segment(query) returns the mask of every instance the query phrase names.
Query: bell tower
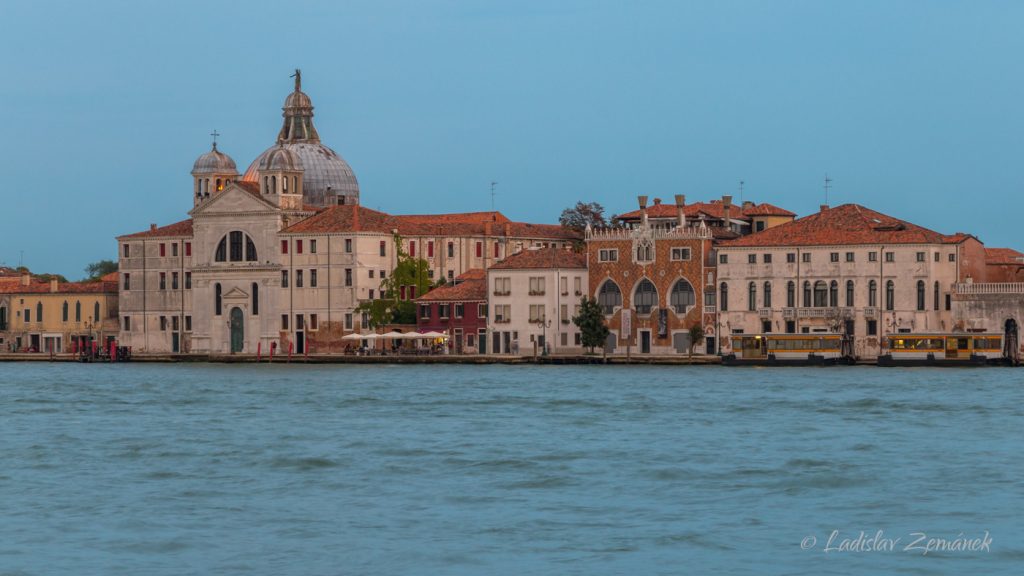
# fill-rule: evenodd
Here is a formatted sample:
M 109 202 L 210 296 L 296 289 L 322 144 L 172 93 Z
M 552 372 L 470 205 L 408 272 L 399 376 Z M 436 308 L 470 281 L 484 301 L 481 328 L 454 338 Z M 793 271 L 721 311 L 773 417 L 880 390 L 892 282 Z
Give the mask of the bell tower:
M 211 150 L 201 155 L 195 162 L 191 173 L 194 180 L 194 187 L 193 192 L 194 206 L 198 206 L 223 189 L 231 182 L 239 178 L 236 166 L 232 158 L 218 150 L 216 139 L 219 134 L 215 129 L 211 134 L 213 138 Z

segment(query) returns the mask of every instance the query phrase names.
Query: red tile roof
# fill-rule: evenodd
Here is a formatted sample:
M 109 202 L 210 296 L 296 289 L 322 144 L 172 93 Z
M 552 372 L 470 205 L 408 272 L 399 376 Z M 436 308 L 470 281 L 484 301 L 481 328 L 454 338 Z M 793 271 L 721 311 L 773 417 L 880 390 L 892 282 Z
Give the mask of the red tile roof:
M 768 203 L 763 203 L 759 204 L 755 204 L 751 206 L 742 208 L 744 215 L 752 217 L 755 216 L 775 216 L 794 217 L 797 215 L 792 212 Z
M 745 208 L 741 205 L 732 204 L 730 210 L 730 219 L 745 221 L 754 216 L 781 216 L 796 217 L 795 213 L 767 203 L 753 204 Z M 713 219 L 724 220 L 724 205 L 721 200 L 714 200 L 710 202 L 698 202 L 684 205 L 684 214 L 689 218 L 695 218 L 702 214 Z M 677 208 L 675 204 L 660 203 L 651 205 L 647 209 L 649 218 L 663 219 L 677 217 Z M 617 216 L 621 220 L 639 220 L 643 212 L 639 209 Z
M 193 223 L 192 218 L 161 227 L 155 227 L 155 224 L 148 230 L 118 237 L 118 239 L 127 238 L 167 237 L 191 237 L 193 234 Z
M 1009 248 L 985 248 L 986 264 L 993 265 L 1013 264 L 1018 265 L 1022 264 L 1024 258 L 1024 254 L 1016 250 Z
M 76 293 L 105 293 L 118 294 L 118 282 L 92 281 L 84 281 L 82 282 L 59 282 L 55 293 L 61 294 Z M 0 278 L 0 293 L 9 294 L 38 294 L 51 293 L 51 282 L 40 282 L 33 279 L 28 286 L 22 285 L 20 278 Z
M 578 233 L 558 225 L 531 224 L 511 222 L 501 214 L 496 212 L 426 215 L 392 215 L 355 205 L 339 205 L 326 208 L 314 215 L 286 229 L 285 233 L 357 232 L 361 231 L 389 233 L 396 229 L 404 236 L 462 236 L 477 235 L 505 236 L 526 238 L 575 240 L 581 237 Z
M 832 208 L 759 232 L 733 240 L 721 242 L 722 247 L 795 246 L 837 245 L 856 244 L 895 244 L 948 243 L 950 237 L 896 218 L 877 212 L 856 204 L 846 204 Z
M 490 269 L 543 269 L 566 268 L 587 268 L 587 255 L 570 250 L 561 248 L 540 248 L 538 249 L 526 249 L 518 253 L 509 256 L 500 262 L 493 265 Z
M 247 192 L 257 197 L 263 198 L 260 192 L 260 186 L 258 182 L 240 180 L 232 182 Z
M 454 283 L 437 287 L 416 300 L 422 302 L 448 302 L 485 301 L 487 297 L 486 272 L 481 269 L 472 269 L 457 277 Z

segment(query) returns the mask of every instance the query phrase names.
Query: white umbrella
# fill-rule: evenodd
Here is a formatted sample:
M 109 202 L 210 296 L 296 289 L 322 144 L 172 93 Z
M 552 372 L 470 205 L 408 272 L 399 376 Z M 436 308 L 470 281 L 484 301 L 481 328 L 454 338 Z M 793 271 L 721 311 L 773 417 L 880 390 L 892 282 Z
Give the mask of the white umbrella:
M 369 339 L 377 336 L 374 334 L 366 334 L 352 333 L 342 337 L 342 340 L 358 340 Z
M 422 334 L 423 337 L 430 338 L 441 338 L 448 339 L 449 337 L 447 334 L 434 331 L 430 331 Z
M 413 340 L 417 340 L 426 338 L 427 337 L 423 334 L 415 332 L 404 333 L 403 337 L 404 339 Z
M 379 337 L 389 339 L 402 339 L 406 337 L 405 334 L 396 331 L 392 331 L 387 333 Z

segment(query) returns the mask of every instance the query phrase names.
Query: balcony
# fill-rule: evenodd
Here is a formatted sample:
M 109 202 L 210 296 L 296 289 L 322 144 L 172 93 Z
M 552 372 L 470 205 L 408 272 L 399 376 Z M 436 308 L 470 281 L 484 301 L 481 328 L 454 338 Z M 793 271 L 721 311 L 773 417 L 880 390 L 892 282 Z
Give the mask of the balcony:
M 494 319 L 494 323 L 499 324 L 505 324 L 510 323 L 510 319 L 506 318 L 498 317 Z
M 794 307 L 784 307 L 783 310 L 783 317 L 786 319 L 795 319 L 797 316 L 797 309 Z
M 545 291 L 543 290 L 530 290 L 528 293 L 529 296 L 543 296 L 545 295 Z
M 703 309 L 705 314 L 715 314 L 717 311 L 717 307 L 714 305 L 705 305 Z
M 772 309 L 768 308 L 760 308 L 757 310 L 759 318 L 766 319 L 770 318 Z
M 878 308 L 874 306 L 868 306 L 863 309 L 865 318 L 878 318 Z
M 510 290 L 495 290 L 493 293 L 494 296 L 508 296 L 511 294 Z
M 1024 294 L 1024 283 L 958 283 L 954 285 L 954 292 L 959 295 L 975 295 L 998 294 Z
M 823 308 L 801 308 L 797 309 L 798 317 L 803 318 L 826 318 L 831 316 L 830 311 L 833 309 L 821 307 Z

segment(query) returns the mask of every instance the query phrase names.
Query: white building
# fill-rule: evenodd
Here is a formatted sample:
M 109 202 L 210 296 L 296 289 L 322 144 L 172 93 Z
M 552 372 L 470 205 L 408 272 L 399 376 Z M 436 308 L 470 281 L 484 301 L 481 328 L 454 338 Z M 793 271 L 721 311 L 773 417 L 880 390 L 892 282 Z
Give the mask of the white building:
M 588 288 L 587 262 L 586 255 L 562 248 L 535 248 L 519 252 L 488 268 L 487 281 L 489 293 L 491 353 L 502 354 L 534 355 L 543 351 L 546 343 L 551 353 L 581 353 L 582 349 L 579 330 L 572 321 Z
M 833 208 L 824 207 L 817 213 L 761 232 L 718 244 L 718 296 L 721 334 L 844 332 L 854 336 L 854 354 L 863 357 L 878 356 L 882 337 L 891 333 L 951 331 L 955 328 L 951 313 L 951 293 L 956 282 L 972 275 L 984 274 L 985 258 L 983 244 L 967 234 L 944 235 L 851 203 Z

